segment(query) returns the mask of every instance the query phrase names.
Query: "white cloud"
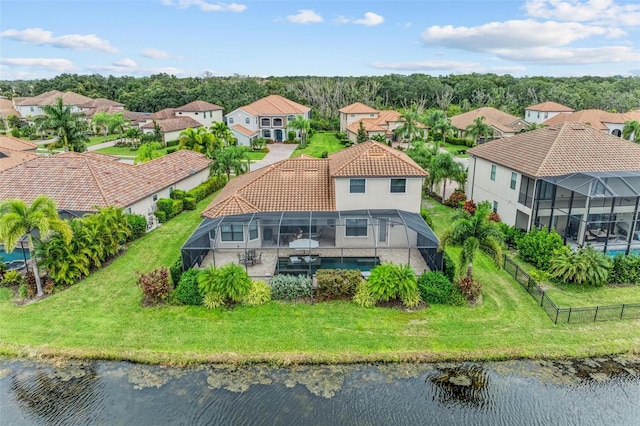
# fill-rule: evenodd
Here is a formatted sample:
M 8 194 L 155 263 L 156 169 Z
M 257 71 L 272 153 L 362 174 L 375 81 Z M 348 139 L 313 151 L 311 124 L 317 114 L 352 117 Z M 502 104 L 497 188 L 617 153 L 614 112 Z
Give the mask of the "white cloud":
M 137 67 L 137 66 L 136 62 L 131 59 L 127 58 L 124 58 L 124 59 L 117 61 L 116 61 L 113 63 L 114 65 L 129 68 L 133 68 Z
M 73 71 L 75 68 L 72 62 L 66 59 L 46 58 L 0 58 L 0 63 L 14 67 L 24 67 L 44 69 L 60 72 L 66 72 Z
M 170 53 L 166 51 L 158 49 L 148 48 L 150 49 L 144 49 L 141 54 L 144 58 L 145 57 L 153 59 L 167 59 L 171 57 Z
M 612 0 L 590 0 L 586 1 L 572 0 L 528 0 L 524 7 L 528 15 L 533 17 L 565 21 L 594 22 L 609 25 L 640 26 L 640 4 L 636 3 L 621 5 Z
M 426 29 L 422 34 L 423 41 L 429 46 L 454 48 L 471 51 L 486 52 L 492 52 L 498 49 L 521 49 L 545 46 L 560 46 L 593 36 L 612 36 L 619 35 L 618 30 L 611 30 L 604 27 L 584 25 L 579 23 L 568 22 L 562 23 L 550 21 L 544 22 L 539 22 L 532 20 L 513 20 L 502 22 L 494 22 L 475 27 L 433 26 Z
M 81 35 L 79 34 L 71 34 L 54 37 L 52 32 L 44 30 L 40 28 L 29 28 L 24 30 L 9 29 L 0 33 L 0 37 L 8 38 L 14 40 L 30 44 L 41 45 L 49 45 L 61 48 L 68 48 L 76 50 L 95 50 L 110 53 L 115 53 L 119 50 L 110 45 L 108 41 L 100 38 L 94 34 Z
M 601 63 L 636 62 L 640 62 L 640 52 L 628 46 L 604 46 L 606 47 L 586 48 L 568 48 L 540 47 L 523 50 L 498 50 L 494 52 L 499 58 L 533 64 L 560 65 L 577 65 Z
M 335 20 L 336 23 L 341 24 L 345 24 L 349 23 L 368 26 L 376 26 L 382 24 L 384 21 L 384 17 L 373 12 L 367 12 L 364 14 L 364 18 L 358 19 L 353 19 L 347 18 L 343 16 L 338 16 Z
M 424 60 L 426 61 L 402 62 L 373 62 L 369 64 L 371 67 L 379 69 L 413 71 L 432 71 L 436 70 L 459 71 L 464 70 L 477 69 L 479 64 L 475 62 L 445 61 L 440 61 Z
M 162 4 L 169 6 L 175 6 L 181 9 L 185 9 L 191 6 L 197 7 L 204 12 L 242 12 L 247 9 L 247 6 L 243 4 L 218 2 L 210 3 L 204 0 L 162 0 Z
M 289 22 L 301 24 L 312 23 L 316 23 L 323 22 L 323 17 L 310 9 L 300 9 L 297 14 L 293 15 L 288 15 L 287 19 Z
M 94 65 L 86 67 L 89 71 L 100 73 L 120 74 L 133 75 L 131 74 L 140 75 L 146 75 L 164 73 L 171 75 L 183 75 L 187 73 L 184 70 L 173 67 L 133 67 L 119 65 L 115 62 L 111 65 Z

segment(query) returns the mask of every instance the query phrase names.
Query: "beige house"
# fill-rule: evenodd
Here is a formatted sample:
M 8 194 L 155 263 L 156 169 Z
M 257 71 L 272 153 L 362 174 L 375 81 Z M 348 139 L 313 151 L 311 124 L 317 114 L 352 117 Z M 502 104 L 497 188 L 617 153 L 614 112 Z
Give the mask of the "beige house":
M 58 98 L 62 98 L 64 106 L 72 106 L 71 111 L 75 113 L 79 113 L 83 111 L 81 105 L 91 101 L 93 99 L 70 91 L 64 92 L 53 90 L 33 97 L 19 97 L 13 99 L 14 110 L 17 110 L 22 117 L 36 117 L 44 114 L 44 106 L 56 105 Z
M 163 143 L 165 144 L 169 141 L 178 140 L 181 132 L 185 131 L 188 128 L 196 129 L 200 127 L 203 127 L 201 123 L 188 116 L 183 117 L 177 117 L 164 119 L 152 120 L 141 126 L 140 128 L 143 134 L 154 134 L 156 123 L 159 127 L 162 135 Z
M 252 276 L 268 276 L 274 273 L 287 273 L 293 270 L 305 273 L 313 271 L 305 269 L 340 264 L 350 268 L 368 268 L 382 261 L 409 263 L 419 273 L 431 268 L 441 269 L 441 258 L 437 252 L 438 240 L 420 215 L 422 182 L 428 174 L 404 153 L 377 142 L 370 141 L 333 153 L 324 159 L 301 156 L 285 160 L 232 179 L 202 213 L 204 221 L 183 247 L 183 266 L 190 267 L 194 265 L 221 264 L 246 259 L 246 251 L 261 251 L 260 263 L 249 265 Z M 298 256 L 306 256 L 306 263 L 298 263 Z
M 528 126 L 528 122 L 520 118 L 504 112 L 492 107 L 483 107 L 451 117 L 451 124 L 457 128 L 459 137 L 464 137 L 464 130 L 478 118 L 483 118 L 483 121 L 492 128 L 494 132 L 493 139 L 497 139 L 514 136 L 514 135 Z
M 535 123 L 539 124 L 560 114 L 570 114 L 574 112 L 574 109 L 555 102 L 549 101 L 530 106 L 525 109 L 524 119 L 529 123 Z
M 197 100 L 174 109 L 174 113 L 176 117 L 189 117 L 197 121 L 203 126 L 209 129 L 214 122 L 223 122 L 223 107 L 205 101 Z
M 124 113 L 124 104 L 104 98 L 96 98 L 82 104 L 78 105 L 87 118 L 90 119 L 98 112 L 105 112 L 110 114 L 117 113 Z
M 558 115 L 543 122 L 542 125 L 554 125 L 569 122 L 580 122 L 588 125 L 605 133 L 611 134 L 615 136 L 621 137 L 625 122 L 640 119 L 640 114 L 635 112 L 625 113 L 611 113 L 606 111 L 594 109 L 582 110 L 567 114 Z
M 117 157 L 92 152 L 78 153 L 70 152 L 35 158 L 6 170 L 0 173 L 0 201 L 10 199 L 20 199 L 29 203 L 42 194 L 50 196 L 56 201 L 59 211 L 66 216 L 75 216 L 94 211 L 98 208 L 112 206 L 124 208 L 128 213 L 140 214 L 148 217 L 155 210 L 157 198 L 168 198 L 173 189 L 190 190 L 208 178 L 210 160 L 203 155 L 187 150 L 181 150 L 136 166 L 120 162 Z
M 200 127 L 204 127 L 208 130 L 214 122 L 222 122 L 222 107 L 205 101 L 195 101 L 177 108 L 166 108 L 149 115 L 143 116 L 139 115 L 133 118 L 138 120 L 139 127 L 143 134 L 150 134 L 154 132 L 155 128 L 155 123 L 157 123 L 162 134 L 164 143 L 170 141 L 179 139 L 180 133 L 188 128 L 196 129 Z
M 288 130 L 287 126 L 290 121 L 294 120 L 296 116 L 301 116 L 306 119 L 310 119 L 311 109 L 305 106 L 278 95 L 271 95 L 232 111 L 225 116 L 227 124 L 237 139 L 239 145 L 250 145 L 252 139 L 260 137 L 277 142 L 285 141 Z
M 337 110 L 339 111 L 340 125 L 340 132 L 347 132 L 347 128 L 351 125 L 363 119 L 375 119 L 379 116 L 379 111 L 360 102 L 356 102 Z

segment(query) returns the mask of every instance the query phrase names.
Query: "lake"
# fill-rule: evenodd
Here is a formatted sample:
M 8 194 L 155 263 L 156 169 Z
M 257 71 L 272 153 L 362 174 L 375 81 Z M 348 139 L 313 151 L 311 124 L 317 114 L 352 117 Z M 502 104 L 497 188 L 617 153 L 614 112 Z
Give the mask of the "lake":
M 640 358 L 609 357 L 573 361 L 517 361 L 482 363 L 464 363 L 309 366 L 274 368 L 263 365 L 233 368 L 214 366 L 179 368 L 140 365 L 124 362 L 48 362 L 0 359 L 0 425 L 321 425 L 441 425 L 454 424 L 477 425 L 640 425 Z

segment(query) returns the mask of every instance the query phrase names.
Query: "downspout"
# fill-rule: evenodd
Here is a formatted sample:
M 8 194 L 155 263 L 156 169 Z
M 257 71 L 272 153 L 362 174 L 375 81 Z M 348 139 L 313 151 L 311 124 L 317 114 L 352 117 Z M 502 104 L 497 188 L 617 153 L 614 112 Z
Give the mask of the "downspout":
M 470 198 L 468 199 L 473 199 L 473 191 L 475 184 L 475 178 L 477 162 L 477 157 L 475 156 L 471 156 L 473 157 L 474 169 L 472 177 L 471 187 L 471 191 Z

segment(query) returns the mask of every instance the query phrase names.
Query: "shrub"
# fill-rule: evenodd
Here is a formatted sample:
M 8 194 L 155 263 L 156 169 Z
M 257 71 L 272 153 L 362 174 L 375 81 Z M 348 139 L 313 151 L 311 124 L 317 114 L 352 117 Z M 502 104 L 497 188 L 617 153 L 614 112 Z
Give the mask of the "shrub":
M 198 277 L 200 271 L 195 269 L 189 269 L 183 273 L 179 279 L 175 289 L 173 292 L 173 297 L 182 304 L 189 305 L 203 305 L 203 297 L 199 290 Z
M 254 281 L 251 286 L 248 293 L 243 297 L 241 303 L 246 306 L 257 306 L 265 304 L 271 300 L 271 288 L 268 284 L 263 281 Z
M 376 302 L 375 298 L 372 294 L 366 281 L 363 280 L 357 285 L 355 294 L 353 298 L 353 302 L 360 306 L 365 307 L 371 307 L 375 306 Z
M 166 143 L 166 147 L 173 147 L 178 145 L 179 144 L 179 140 L 171 140 Z
M 215 293 L 209 293 L 204 296 L 203 301 L 204 306 L 208 308 L 209 309 L 214 309 L 225 305 L 225 299 L 222 295 Z
M 0 285 L 5 287 L 15 285 L 21 286 L 20 285 L 26 284 L 26 280 L 18 271 L 12 270 L 13 271 L 8 271 L 4 273 L 4 278 L 0 281 Z
M 429 227 L 433 227 L 433 221 L 431 216 L 428 210 L 426 209 L 420 209 L 420 215 L 429 226 Z
M 422 274 L 418 279 L 417 283 L 420 295 L 425 302 L 432 304 L 464 305 L 465 301 L 464 297 L 460 291 L 442 272 L 436 271 L 431 271 Z
M 550 266 L 549 271 L 551 277 L 579 285 L 585 284 L 595 286 L 600 286 L 607 282 L 608 275 L 611 268 L 611 259 L 603 253 L 596 251 L 593 247 L 581 248 L 575 253 L 567 246 L 563 246 L 559 249 L 554 250 L 553 255 L 549 262 Z
M 42 285 L 44 294 L 45 294 L 49 295 L 53 293 L 55 287 L 55 283 L 51 277 L 46 277 L 43 282 Z
M 183 200 L 186 194 L 186 191 L 178 189 L 174 189 L 170 194 L 170 198 L 176 200 Z
M 448 252 L 443 251 L 443 272 L 444 274 L 450 282 L 454 282 L 456 275 L 457 271 L 457 267 L 455 262 Z
M 515 226 L 510 226 L 502 222 L 498 222 L 498 228 L 502 235 L 503 240 L 509 247 L 513 247 L 517 246 L 517 243 L 523 234 L 523 233 L 520 229 L 513 227 Z
M 171 279 L 174 286 L 177 286 L 183 273 L 182 266 L 182 259 L 178 258 L 169 268 Z
M 411 267 L 405 264 L 384 263 L 373 268 L 367 282 L 371 294 L 376 301 L 388 301 L 394 299 L 399 299 L 408 307 L 417 306 L 420 301 L 415 273 Z
M 317 290 L 317 295 L 320 300 L 351 299 L 355 294 L 357 286 L 362 280 L 361 272 L 357 270 L 329 269 L 321 269 L 316 272 Z
M 273 277 L 270 281 L 272 298 L 275 300 L 284 300 L 289 301 L 297 299 L 312 298 L 314 294 L 312 282 L 311 278 L 304 275 L 296 275 L 280 274 Z
M 473 140 L 464 138 L 459 138 L 450 136 L 446 138 L 446 142 L 452 145 L 463 146 L 469 147 L 473 146 L 474 142 Z
M 23 284 L 19 286 L 18 290 L 18 294 L 21 299 L 25 299 L 29 298 L 29 294 L 28 287 L 26 284 Z
M 444 204 L 450 207 L 454 207 L 455 208 L 459 207 L 461 203 L 464 203 L 466 199 L 466 195 L 465 192 L 459 189 L 456 189 L 450 196 L 450 197 L 445 200 Z
M 473 302 L 481 295 L 482 291 L 482 287 L 479 281 L 478 281 L 472 277 L 464 277 L 459 281 L 458 286 L 462 294 L 469 302 Z
M 135 240 L 142 237 L 146 232 L 147 227 L 147 223 L 146 219 L 143 215 L 133 214 L 129 214 L 126 216 L 130 229 L 131 229 L 131 233 L 129 237 L 129 241 Z
M 185 196 L 185 198 L 183 201 L 183 205 L 185 210 L 195 210 L 197 205 L 196 200 L 196 198 L 189 196 Z
M 164 302 L 173 288 L 170 282 L 167 268 L 162 267 L 145 274 L 138 273 L 139 277 L 137 283 L 142 289 L 144 296 L 144 304 L 149 305 L 156 305 Z
M 493 211 L 489 214 L 488 220 L 492 222 L 501 222 L 501 219 L 498 213 Z
M 629 284 L 633 283 L 636 284 L 640 283 L 640 256 L 632 255 L 625 256 L 625 255 L 620 254 L 615 256 L 612 263 L 612 267 L 607 281 L 608 283 L 623 284 Z
M 176 152 L 177 148 L 168 148 L 166 151 L 167 154 L 170 154 Z
M 530 263 L 540 270 L 549 270 L 551 259 L 555 250 L 559 249 L 563 246 L 562 237 L 554 231 L 549 232 L 545 229 L 541 230 L 534 229 L 520 237 L 517 243 L 518 254 L 522 260 Z
M 292 130 L 291 130 L 287 132 L 287 141 L 294 141 L 296 138 L 296 132 Z
M 240 265 L 231 263 L 217 268 L 212 266 L 201 271 L 197 278 L 201 295 L 206 295 L 213 293 L 220 295 L 225 300 L 229 300 L 235 302 L 240 302 L 245 295 L 249 292 L 252 282 L 245 269 Z
M 321 154 L 321 158 L 328 158 L 328 151 L 323 151 Z
M 154 214 L 160 223 L 164 223 L 167 221 L 167 217 L 165 212 L 160 210 L 156 210 L 154 213 Z
M 172 213 L 171 217 L 174 217 L 181 213 L 184 209 L 184 205 L 182 200 L 175 199 L 177 200 L 173 200 L 172 207 Z
M 173 202 L 174 200 L 167 198 L 161 198 L 157 200 L 156 204 L 159 211 L 163 211 L 167 220 L 174 216 L 172 215 L 173 211 Z
M 26 286 L 27 298 L 32 298 L 36 296 L 37 294 L 37 287 L 34 272 L 30 271 L 26 273 L 25 278 Z
M 476 211 L 477 207 L 474 201 L 472 200 L 466 200 L 462 206 L 462 209 L 467 211 L 470 215 L 474 215 L 475 211 Z

